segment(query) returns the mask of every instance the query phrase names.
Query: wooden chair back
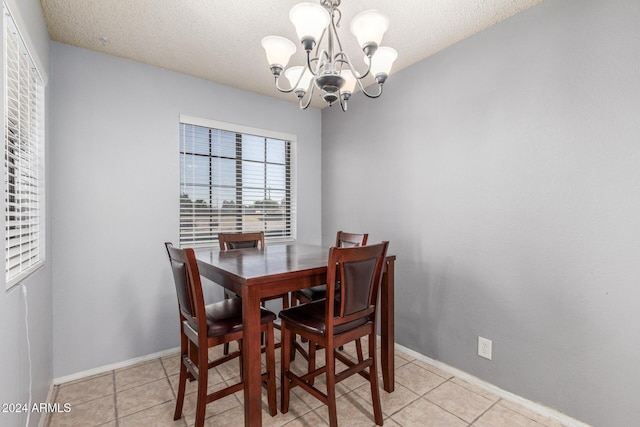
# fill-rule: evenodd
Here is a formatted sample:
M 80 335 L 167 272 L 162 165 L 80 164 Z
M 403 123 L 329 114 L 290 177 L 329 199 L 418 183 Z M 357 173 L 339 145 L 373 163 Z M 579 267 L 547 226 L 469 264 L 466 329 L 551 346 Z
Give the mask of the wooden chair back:
M 189 320 L 194 321 L 196 313 L 192 291 L 190 284 L 189 273 L 187 269 L 187 259 L 183 250 L 176 248 L 170 243 L 166 241 L 165 245 L 169 258 L 175 284 L 181 320 Z
M 194 250 L 190 248 L 180 249 L 175 247 L 170 243 L 165 243 L 173 273 L 177 293 L 180 312 L 182 320 L 186 320 L 196 331 L 201 330 L 207 331 L 206 320 L 205 306 L 200 275 Z M 206 333 L 201 334 L 206 342 Z
M 328 336 L 333 333 L 333 326 L 367 318 L 374 322 L 379 291 L 388 245 L 386 241 L 379 244 L 367 246 L 358 246 L 343 248 L 330 248 L 327 275 L 327 283 L 336 283 L 340 281 L 341 285 L 336 291 L 335 286 L 327 286 L 326 311 L 326 317 L 325 322 Z M 335 298 L 335 292 L 339 292 L 339 299 Z
M 264 231 L 259 232 L 239 233 L 218 233 L 218 238 L 221 250 L 225 250 L 249 248 L 264 248 L 265 244 L 265 240 Z
M 351 233 L 340 231 L 338 231 L 336 237 L 336 242 L 335 246 L 339 248 L 365 246 L 367 242 L 368 237 L 368 233 L 361 234 Z

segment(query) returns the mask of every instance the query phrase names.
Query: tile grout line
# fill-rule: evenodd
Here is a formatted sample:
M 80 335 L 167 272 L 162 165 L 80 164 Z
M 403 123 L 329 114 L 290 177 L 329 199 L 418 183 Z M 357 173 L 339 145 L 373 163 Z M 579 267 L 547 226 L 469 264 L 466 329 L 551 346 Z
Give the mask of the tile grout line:
M 168 383 L 173 396 L 173 400 L 177 400 L 177 395 L 173 387 L 169 378 L 169 374 L 163 360 L 162 359 L 164 358 L 159 358 L 160 362 L 165 374 L 165 377 Z M 185 416 L 181 414 L 181 418 L 180 419 L 184 425 L 186 427 L 188 427 Z M 181 354 L 179 358 L 180 365 L 183 363 Z M 174 424 L 175 422 L 177 420 L 174 420 Z
M 165 374 L 165 377 L 168 383 L 173 395 L 174 399 L 178 398 L 177 397 L 177 396 L 169 379 L 169 375 L 168 373 L 165 365 L 161 358 L 159 358 L 161 365 Z M 182 363 L 182 361 L 180 358 L 180 363 Z
M 412 400 L 408 403 L 397 410 L 391 414 L 387 415 L 390 419 L 393 415 L 397 414 L 413 403 L 420 399 L 423 399 L 432 404 L 451 415 L 455 417 L 469 426 L 479 418 L 484 412 L 470 423 L 431 400 L 426 395 L 445 384 L 450 382 L 456 384 L 451 381 L 456 376 L 452 376 L 448 378 L 443 377 L 438 374 L 427 369 L 415 363 L 412 363 L 416 360 L 408 361 L 404 366 L 411 364 L 443 379 L 444 381 L 427 391 L 421 394 L 414 390 L 408 387 L 403 386 L 412 393 L 416 394 L 417 398 Z M 491 405 L 489 409 L 494 406 L 497 402 Z M 470 390 L 466 389 L 473 393 L 478 394 Z
M 501 401 L 504 399 L 500 398 L 498 400 L 491 405 L 484 411 L 475 418 L 469 425 L 471 426 L 483 416 L 493 408 Z
M 445 384 L 451 382 L 452 378 L 450 378 L 445 381 L 422 395 L 420 398 L 424 399 L 428 402 L 436 406 L 442 410 L 455 417 L 465 423 L 469 426 L 479 418 L 479 416 L 476 418 L 470 423 L 463 419 L 461 417 L 445 408 L 441 406 L 437 403 L 433 401 L 426 397 L 430 392 L 435 390 Z M 493 407 L 493 405 L 490 406 Z
M 116 385 L 115 370 L 112 370 L 111 372 L 113 383 L 113 393 L 114 407 L 115 419 L 116 427 L 119 427 L 118 411 L 117 398 L 117 392 Z
M 162 362 L 161 358 L 156 359 L 159 361 L 164 373 L 164 378 L 167 380 L 169 388 L 173 396 L 173 400 L 175 400 L 176 396 L 167 374 L 166 368 Z M 137 414 L 146 410 L 160 406 L 165 404 L 172 400 L 167 400 L 139 410 L 123 417 L 124 418 Z M 162 380 L 162 377 L 154 380 L 122 390 L 122 391 L 126 391 L 138 387 L 147 385 Z M 184 414 L 181 418 L 182 419 L 186 427 L 187 423 Z M 139 364 L 141 365 L 152 363 L 155 359 L 149 361 Z M 117 423 L 115 427 L 118 427 L 119 423 L 116 410 Z M 115 369 L 114 372 L 114 389 L 115 387 Z M 132 368 L 136 366 L 135 364 Z

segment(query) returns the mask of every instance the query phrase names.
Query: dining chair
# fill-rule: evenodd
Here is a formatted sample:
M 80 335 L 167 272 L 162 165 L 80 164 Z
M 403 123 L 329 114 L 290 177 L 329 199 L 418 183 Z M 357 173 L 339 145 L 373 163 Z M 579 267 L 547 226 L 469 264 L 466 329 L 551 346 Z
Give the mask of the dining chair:
M 178 301 L 180 324 L 180 368 L 178 392 L 173 420 L 181 419 L 187 379 L 197 381 L 197 397 L 195 427 L 202 427 L 204 423 L 206 404 L 227 396 L 243 389 L 242 381 L 208 394 L 208 370 L 235 358 L 240 358 L 240 378 L 242 378 L 242 362 L 243 356 L 240 350 L 211 361 L 208 358 L 208 349 L 218 345 L 237 340 L 241 342 L 243 335 L 242 310 L 242 300 L 236 298 L 205 305 L 198 266 L 193 249 L 178 249 L 168 242 L 164 244 L 167 251 L 174 279 Z M 269 410 L 272 417 L 277 414 L 275 371 L 275 358 L 273 324 L 275 314 L 261 307 L 261 330 L 265 334 L 266 372 L 262 374 L 262 380 L 267 389 Z
M 290 306 L 295 306 L 301 304 L 320 300 L 326 298 L 326 287 L 325 284 L 302 289 L 292 292 Z M 365 246 L 368 238 L 368 233 L 363 233 L 361 234 L 338 231 L 336 235 L 336 240 L 335 247 L 343 248 L 350 247 Z M 295 358 L 295 354 L 296 350 L 302 354 L 305 359 L 308 359 L 308 353 L 296 340 L 295 333 L 292 337 L 292 358 Z M 335 285 L 339 287 L 339 282 Z
M 291 306 L 295 306 L 299 303 L 305 303 L 319 300 L 325 298 L 326 294 L 326 285 L 319 285 L 312 287 L 298 290 L 292 293 Z M 361 234 L 342 232 L 344 231 L 337 231 L 335 247 L 343 248 L 348 247 L 365 246 L 368 238 L 368 233 Z
M 238 233 L 222 232 L 218 233 L 218 239 L 220 246 L 220 250 L 224 251 L 229 250 L 251 248 L 265 248 L 265 236 L 263 231 L 259 232 L 252 232 Z M 265 301 L 277 299 L 281 299 L 283 308 L 289 308 L 289 295 L 288 294 L 279 295 L 263 298 L 261 301 L 263 308 L 265 305 Z M 225 299 L 234 298 L 239 298 L 240 296 L 226 289 L 224 293 Z M 224 345 L 224 350 L 223 352 L 225 355 L 229 353 L 229 345 L 228 343 Z M 273 325 L 278 329 L 281 328 L 277 323 Z M 276 345 L 278 348 L 280 345 Z
M 287 414 L 291 388 L 299 386 L 328 406 L 330 427 L 337 427 L 337 418 L 335 385 L 353 374 L 358 373 L 370 382 L 375 424 L 382 425 L 382 415 L 378 385 L 376 346 L 376 338 L 377 302 L 388 245 L 386 241 L 379 244 L 346 248 L 333 247 L 329 249 L 327 276 L 327 295 L 325 299 L 282 310 L 279 314 L 282 329 L 281 392 L 281 412 Z M 314 364 L 304 375 L 297 375 L 290 370 L 291 354 L 290 348 L 291 342 L 290 337 L 294 332 L 310 341 L 310 361 L 313 355 Z M 357 362 L 337 351 L 337 347 L 368 336 L 368 358 L 364 358 L 361 350 L 357 353 Z M 317 348 L 325 348 L 325 366 L 315 369 L 315 352 Z M 323 373 L 326 377 L 326 393 L 314 386 L 312 380 Z M 344 371 L 336 372 L 336 359 L 348 366 Z M 338 289 L 331 285 L 339 281 L 341 285 Z

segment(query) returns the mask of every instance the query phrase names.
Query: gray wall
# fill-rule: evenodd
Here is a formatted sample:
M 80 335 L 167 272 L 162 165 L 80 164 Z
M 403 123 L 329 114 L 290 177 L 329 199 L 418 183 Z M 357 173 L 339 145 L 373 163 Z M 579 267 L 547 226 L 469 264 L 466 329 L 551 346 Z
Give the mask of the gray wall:
M 176 297 L 163 243 L 178 240 L 179 166 L 179 113 L 297 135 L 298 241 L 314 243 L 321 242 L 321 174 L 321 115 L 319 110 L 299 111 L 296 105 L 168 71 L 54 42 L 51 46 L 52 65 L 51 138 L 55 147 L 51 157 L 53 181 L 53 246 L 56 256 L 53 274 L 54 346 L 54 377 L 61 377 L 179 346 Z
M 346 114 L 335 108 L 322 110 L 323 242 L 331 243 L 337 229 L 371 232 L 370 241 L 391 240 L 390 252 L 397 254 L 396 342 L 522 396 L 599 427 L 626 427 L 637 424 L 640 417 L 637 395 L 640 353 L 640 166 L 640 1 L 546 1 L 389 78 L 383 97 L 374 101 L 356 95 Z M 492 362 L 476 356 L 478 335 L 494 340 Z
M 27 288 L 27 310 L 20 285 L 6 292 L 3 273 L 0 291 L 0 358 L 0 403 L 29 403 L 30 366 L 27 338 L 31 345 L 31 357 L 32 403 L 46 402 L 52 379 L 52 328 L 51 324 L 52 310 L 51 264 L 53 258 L 50 245 L 51 223 L 49 218 L 45 225 L 46 259 L 45 265 L 22 282 Z M 18 24 L 30 51 L 42 73 L 49 74 L 49 38 L 39 0 L 7 0 L 8 5 Z M 24 426 L 27 420 L 27 415 L 23 413 L 0 413 L 0 426 Z M 47 182 L 45 186 L 46 208 L 50 213 L 49 163 L 46 167 Z M 40 414 L 34 413 L 29 416 L 29 425 L 36 426 L 40 419 Z M 49 112 L 48 90 L 46 94 L 45 117 L 47 121 Z M 49 152 L 50 139 L 46 138 L 46 151 Z M 4 104 L 0 102 L 0 108 L 4 118 Z M 28 313 L 28 335 L 25 317 Z M 4 200 L 0 208 L 4 211 Z M 2 163 L 3 173 L 4 177 L 4 163 Z

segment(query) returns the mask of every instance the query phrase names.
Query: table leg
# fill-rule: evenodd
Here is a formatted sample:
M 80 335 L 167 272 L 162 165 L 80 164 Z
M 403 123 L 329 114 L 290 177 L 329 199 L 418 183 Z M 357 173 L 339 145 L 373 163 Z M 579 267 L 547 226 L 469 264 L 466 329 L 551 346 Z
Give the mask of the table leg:
M 242 286 L 243 321 L 244 335 L 242 340 L 243 356 L 244 400 L 245 426 L 262 426 L 261 409 L 261 346 L 260 341 L 261 337 L 260 326 L 260 303 L 259 288 L 255 286 Z
M 381 299 L 381 365 L 383 377 L 383 386 L 385 391 L 390 392 L 394 392 L 394 346 L 395 342 L 394 333 L 394 259 L 387 259 L 386 264 L 386 268 L 382 278 Z

